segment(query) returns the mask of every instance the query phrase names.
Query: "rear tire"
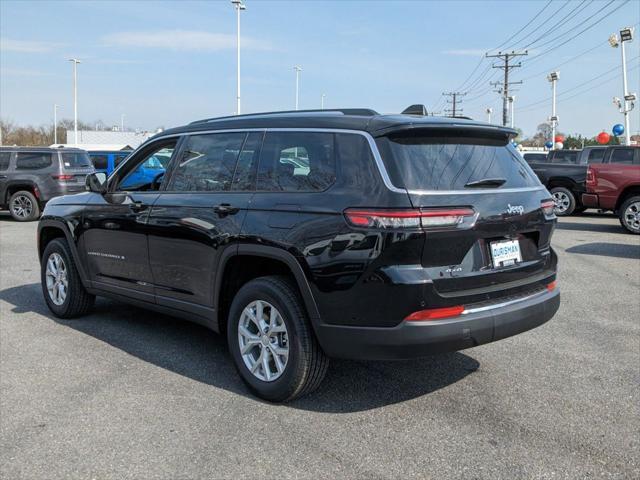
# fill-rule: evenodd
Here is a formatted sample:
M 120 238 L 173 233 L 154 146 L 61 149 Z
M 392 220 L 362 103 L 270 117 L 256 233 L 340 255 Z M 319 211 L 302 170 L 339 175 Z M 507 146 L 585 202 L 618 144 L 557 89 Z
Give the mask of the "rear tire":
M 574 194 L 568 189 L 564 187 L 553 187 L 550 191 L 555 203 L 555 207 L 554 211 L 556 216 L 567 216 L 571 215 L 574 211 L 576 207 L 576 200 Z
M 10 197 L 9 206 L 10 213 L 14 220 L 24 222 L 37 220 L 40 215 L 40 209 L 38 201 L 30 191 L 25 190 L 16 192 Z
M 626 199 L 621 206 L 619 210 L 619 219 L 622 226 L 629 232 L 633 234 L 640 234 L 640 196 L 633 196 Z
M 67 242 L 63 239 L 53 239 L 45 248 L 41 262 L 41 282 L 44 297 L 48 307 L 55 316 L 66 319 L 81 316 L 89 313 L 93 306 L 96 297 L 88 293 L 83 286 Z
M 287 277 L 277 276 L 267 276 L 255 279 L 244 285 L 237 293 L 231 305 L 227 327 L 227 338 L 230 352 L 237 370 L 248 387 L 256 396 L 272 402 L 286 402 L 311 392 L 319 386 L 327 372 L 328 360 L 317 342 L 303 303 L 297 290 Z

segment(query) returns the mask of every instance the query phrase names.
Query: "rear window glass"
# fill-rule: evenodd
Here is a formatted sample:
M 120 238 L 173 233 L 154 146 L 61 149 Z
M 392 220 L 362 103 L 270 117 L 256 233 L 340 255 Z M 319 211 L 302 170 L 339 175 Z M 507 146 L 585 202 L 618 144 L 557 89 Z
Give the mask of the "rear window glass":
M 11 155 L 11 152 L 0 152 L 0 170 L 7 170 L 8 168 Z
M 16 169 L 25 170 L 35 170 L 49 167 L 52 163 L 52 157 L 51 153 L 37 152 L 18 152 L 16 159 Z
M 559 150 L 553 152 L 551 163 L 563 163 L 576 164 L 578 163 L 579 153 L 578 151 L 563 151 Z
M 108 156 L 103 154 L 92 154 L 94 155 L 90 155 L 91 160 L 96 170 L 107 170 L 108 166 Z
M 468 183 L 488 179 L 504 179 L 505 181 L 499 188 L 520 188 L 540 185 L 537 178 L 530 168 L 513 147 L 505 145 L 504 141 L 485 138 L 426 136 L 415 135 L 407 136 L 395 136 L 378 138 L 377 143 L 393 184 L 397 187 L 412 190 L 463 190 Z
M 92 166 L 89 156 L 86 152 L 65 152 L 61 153 L 62 163 L 65 168 L 79 168 L 88 167 Z
M 610 163 L 623 164 L 633 164 L 634 150 L 631 148 L 617 148 L 612 150 L 611 158 L 610 159 Z
M 334 134 L 330 133 L 308 132 L 268 132 L 265 137 L 259 164 L 257 184 L 257 191 L 324 191 L 335 181 L 336 173 L 334 146 Z

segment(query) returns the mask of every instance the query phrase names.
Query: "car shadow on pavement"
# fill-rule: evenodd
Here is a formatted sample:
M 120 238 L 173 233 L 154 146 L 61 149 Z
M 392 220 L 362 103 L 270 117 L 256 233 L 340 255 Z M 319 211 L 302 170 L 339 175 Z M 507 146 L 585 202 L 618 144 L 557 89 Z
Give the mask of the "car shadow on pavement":
M 621 258 L 636 259 L 640 259 L 640 245 L 636 244 L 623 244 L 600 242 L 592 242 L 594 243 L 589 243 L 577 245 L 570 247 L 565 250 L 568 253 L 574 253 L 590 255 L 595 255 Z
M 617 219 L 613 222 L 605 224 L 599 223 L 584 223 L 586 222 L 575 223 L 567 222 L 560 219 L 555 227 L 562 230 L 594 232 L 621 234 L 628 235 L 627 231 L 622 227 Z
M 18 314 L 30 312 L 39 314 L 59 324 L 91 336 L 142 360 L 197 381 L 252 398 L 233 367 L 224 338 L 196 324 L 106 299 L 98 299 L 93 313 L 80 319 L 64 320 L 53 317 L 44 303 L 40 284 L 34 283 L 10 288 L 0 291 L 0 299 L 12 305 L 11 313 Z M 324 382 L 316 392 L 283 406 L 311 411 L 333 413 L 346 413 L 364 411 L 417 398 L 459 381 L 479 368 L 479 362 L 464 354 L 457 352 L 408 361 L 365 362 L 340 360 L 332 360 Z

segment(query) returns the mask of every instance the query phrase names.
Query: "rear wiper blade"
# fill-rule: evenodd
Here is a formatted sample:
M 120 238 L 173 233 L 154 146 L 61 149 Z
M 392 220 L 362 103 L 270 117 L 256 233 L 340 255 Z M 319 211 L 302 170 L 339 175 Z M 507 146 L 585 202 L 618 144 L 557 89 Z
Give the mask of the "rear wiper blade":
M 504 178 L 487 178 L 479 180 L 469 182 L 464 185 L 465 188 L 494 187 L 499 187 L 508 181 Z

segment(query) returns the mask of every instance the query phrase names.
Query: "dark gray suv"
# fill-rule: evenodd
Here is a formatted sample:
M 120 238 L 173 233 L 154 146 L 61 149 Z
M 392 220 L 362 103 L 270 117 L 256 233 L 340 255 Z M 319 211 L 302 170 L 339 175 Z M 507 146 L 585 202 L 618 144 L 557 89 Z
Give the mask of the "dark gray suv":
M 20 221 L 30 221 L 38 219 L 41 211 L 48 200 L 55 197 L 84 191 L 85 177 L 95 171 L 87 153 L 83 150 L 74 148 L 16 147 L 0 147 L 0 208 L 9 210 L 14 219 Z

